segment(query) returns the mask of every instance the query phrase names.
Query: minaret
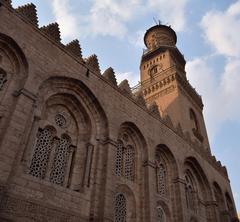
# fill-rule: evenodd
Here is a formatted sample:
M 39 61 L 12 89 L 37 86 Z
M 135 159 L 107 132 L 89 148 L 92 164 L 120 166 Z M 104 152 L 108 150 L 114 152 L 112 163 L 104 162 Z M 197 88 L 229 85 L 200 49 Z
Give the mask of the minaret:
M 144 52 L 141 61 L 140 69 L 141 73 L 141 88 L 145 99 L 148 105 L 154 102 L 157 104 L 162 117 L 169 115 L 172 120 L 174 125 L 181 124 L 183 131 L 187 131 L 190 132 L 192 138 L 203 144 L 208 150 L 209 144 L 202 111 L 203 111 L 203 106 L 202 99 L 188 81 L 186 77 L 185 66 L 186 62 L 183 56 L 176 46 L 177 38 L 175 31 L 171 27 L 159 24 L 159 25 L 154 26 L 147 30 L 144 37 L 144 42 L 147 48 Z

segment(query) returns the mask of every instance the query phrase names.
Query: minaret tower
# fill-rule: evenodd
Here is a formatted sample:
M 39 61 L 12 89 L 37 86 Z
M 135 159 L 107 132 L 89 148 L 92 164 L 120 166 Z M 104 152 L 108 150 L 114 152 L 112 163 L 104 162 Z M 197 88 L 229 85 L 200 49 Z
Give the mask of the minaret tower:
M 144 52 L 141 61 L 140 69 L 141 73 L 141 88 L 145 99 L 148 105 L 156 101 L 161 115 L 163 117 L 167 115 L 172 119 L 174 125 L 181 124 L 183 131 L 189 131 L 192 138 L 203 144 L 208 150 L 209 146 L 208 139 L 203 116 L 203 106 L 202 99 L 188 81 L 186 77 L 185 66 L 186 62 L 183 56 L 176 46 L 177 38 L 175 31 L 171 27 L 159 24 L 159 25 L 154 26 L 147 30 L 144 37 L 144 42 L 147 48 Z

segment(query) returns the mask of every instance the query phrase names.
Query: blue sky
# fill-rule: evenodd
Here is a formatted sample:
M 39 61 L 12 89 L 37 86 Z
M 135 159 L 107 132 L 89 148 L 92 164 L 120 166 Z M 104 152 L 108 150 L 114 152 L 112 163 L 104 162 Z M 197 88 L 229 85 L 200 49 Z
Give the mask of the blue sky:
M 114 68 L 119 82 L 127 77 L 132 87 L 139 81 L 139 64 L 144 46 L 142 40 L 145 30 L 154 24 L 153 17 L 162 21 L 163 24 L 169 24 L 176 30 L 178 37 L 177 45 L 188 61 L 186 67 L 188 79 L 202 96 L 205 105 L 204 114 L 210 141 L 212 152 L 227 167 L 238 211 L 240 212 L 240 181 L 239 177 L 240 167 L 240 64 L 240 0 L 168 0 L 40 0 L 29 0 L 37 6 L 40 26 L 57 21 L 60 25 L 62 36 L 62 40 L 65 44 L 76 38 L 80 40 L 84 58 L 94 53 L 98 56 L 102 71 L 110 66 Z M 14 8 L 30 2 L 23 0 L 13 0 Z

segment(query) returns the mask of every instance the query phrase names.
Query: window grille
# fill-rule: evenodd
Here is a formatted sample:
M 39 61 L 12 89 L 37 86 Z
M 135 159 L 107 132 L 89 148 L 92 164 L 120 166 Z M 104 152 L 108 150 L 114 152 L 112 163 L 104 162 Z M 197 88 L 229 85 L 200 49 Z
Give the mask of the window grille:
M 124 159 L 125 167 L 125 174 L 124 176 L 128 179 L 133 181 L 134 179 L 134 152 L 133 147 L 129 146 L 125 149 Z
M 45 175 L 47 168 L 49 157 L 50 152 L 52 147 L 53 141 L 53 133 L 51 129 L 47 128 L 46 128 L 42 130 L 40 129 L 37 136 L 37 142 L 36 142 L 34 154 L 31 162 L 30 169 L 30 174 L 36 177 L 43 178 L 45 177 Z
M 122 175 L 123 167 L 123 145 L 120 141 L 117 146 L 116 159 L 116 161 L 115 172 L 117 176 L 121 176 Z
M 124 195 L 122 194 L 118 194 L 115 199 L 115 217 L 114 222 L 126 222 L 127 213 L 126 204 L 126 199 Z
M 63 185 L 65 176 L 65 171 L 67 166 L 69 154 L 70 141 L 68 138 L 62 138 L 58 143 L 56 150 L 56 151 L 53 164 L 52 166 L 52 170 L 50 176 L 50 181 L 56 184 Z
M 62 128 L 66 127 L 66 120 L 64 116 L 65 115 L 63 115 L 59 113 L 59 115 L 58 113 L 55 117 L 55 121 L 58 126 Z
M 165 189 L 166 185 L 166 172 L 164 167 L 161 163 L 157 168 L 156 173 L 157 171 L 157 192 L 162 196 L 164 196 L 166 193 Z
M 0 90 L 2 90 L 6 81 L 7 81 L 7 77 L 6 73 L 2 72 L 1 71 L 0 69 Z
M 161 207 L 158 207 L 157 210 L 157 222 L 165 222 L 165 216 L 164 212 Z
M 122 141 L 119 141 L 118 145 L 117 146 L 115 168 L 115 174 L 118 176 L 122 176 L 129 180 L 130 180 L 134 181 L 135 171 L 134 167 L 135 165 L 135 156 L 134 149 L 133 147 L 129 145 L 125 146 L 124 145 Z

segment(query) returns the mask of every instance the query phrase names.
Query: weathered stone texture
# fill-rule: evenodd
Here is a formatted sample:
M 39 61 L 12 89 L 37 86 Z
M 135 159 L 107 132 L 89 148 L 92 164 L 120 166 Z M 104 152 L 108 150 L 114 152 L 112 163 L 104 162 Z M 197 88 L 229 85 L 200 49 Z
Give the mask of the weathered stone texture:
M 3 4 L 0 9 L 0 103 L 0 221 L 29 222 L 35 221 L 39 222 L 54 221 L 58 222 L 93 221 L 97 222 L 106 221 L 111 222 L 115 221 L 140 222 L 153 222 L 160 221 L 161 213 L 165 221 L 180 222 L 196 221 L 209 222 L 223 222 L 237 221 L 234 201 L 226 169 L 211 155 L 202 114 L 201 99 L 186 82 L 184 71 L 184 60 L 174 46 L 174 32 L 167 26 L 156 27 L 147 32 L 145 40 L 150 48 L 148 52 L 143 55 L 141 65 L 141 85 L 132 91 L 126 79 L 118 87 L 113 69 L 109 68 L 101 75 L 97 57 L 94 55 L 83 61 L 80 46 L 76 40 L 66 45 L 62 45 L 59 28 L 56 23 L 38 29 L 34 6 L 15 10 Z M 158 47 L 152 44 L 152 38 L 147 35 L 156 28 L 160 37 L 156 40 Z M 171 48 L 161 47 L 162 42 L 170 44 Z M 172 67 L 173 59 L 180 64 L 176 67 Z M 161 34 L 170 36 L 161 40 Z M 154 64 L 160 65 L 156 70 Z M 26 18 L 31 19 L 32 25 Z M 193 112 L 188 111 L 192 106 Z M 203 142 L 199 136 L 204 137 Z

